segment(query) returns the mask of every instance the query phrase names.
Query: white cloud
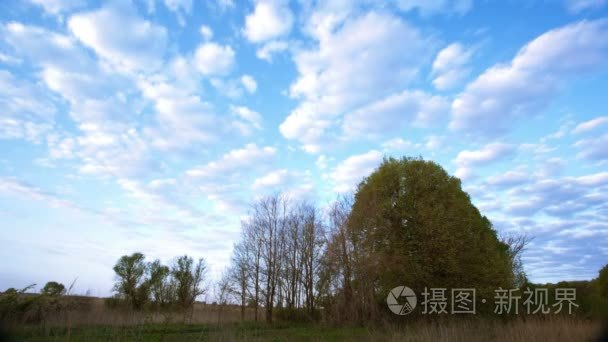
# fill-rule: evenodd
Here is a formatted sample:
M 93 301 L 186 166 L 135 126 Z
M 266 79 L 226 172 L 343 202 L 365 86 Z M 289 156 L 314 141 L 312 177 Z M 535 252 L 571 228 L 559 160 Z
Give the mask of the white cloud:
M 576 178 L 576 181 L 581 184 L 587 186 L 599 186 L 608 184 L 608 172 L 602 172 L 598 173 L 582 176 Z
M 386 150 L 398 151 L 401 152 L 410 150 L 414 148 L 419 148 L 421 144 L 416 144 L 408 140 L 406 140 L 402 138 L 394 138 L 382 143 L 382 147 Z
M 425 138 L 425 144 L 424 146 L 430 151 L 432 151 L 440 149 L 444 147 L 446 142 L 445 137 L 432 135 Z
M 252 76 L 248 75 L 243 75 L 241 78 L 241 82 L 245 89 L 251 94 L 255 93 L 257 89 L 257 83 L 255 79 Z
M 193 4 L 192 0 L 164 0 L 164 4 L 168 9 L 176 14 L 178 21 L 181 26 L 185 26 L 186 22 L 184 16 L 191 13 Z
M 82 173 L 104 177 L 115 176 L 140 176 L 157 170 L 158 163 L 151 159 L 149 153 L 151 139 L 144 139 L 142 132 L 135 123 L 137 109 L 125 95 L 135 90 L 129 80 L 114 73 L 105 65 L 99 63 L 70 37 L 42 29 L 11 22 L 6 28 L 11 45 L 15 45 L 17 52 L 32 60 L 35 66 L 40 66 L 41 70 L 37 75 L 46 86 L 66 99 L 69 105 L 66 112 L 73 121 L 76 130 L 62 131 L 59 125 L 53 134 L 49 134 L 46 139 L 51 159 L 72 159 L 78 163 L 75 167 Z M 47 105 L 49 109 L 54 107 Z
M 565 253 L 572 251 L 572 248 L 568 247 L 557 246 L 556 241 L 550 241 L 543 246 L 539 247 L 546 251 L 551 253 L 563 255 Z
M 275 155 L 277 151 L 276 148 L 268 146 L 264 147 L 259 147 L 255 144 L 252 143 L 247 145 L 243 148 L 233 150 L 223 155 L 219 160 L 210 162 L 204 165 L 186 171 L 187 176 L 196 177 L 207 178 L 220 176 L 228 172 L 234 171 L 238 169 L 251 167 L 255 164 L 268 160 Z
M 4 178 L 0 178 L 0 194 L 7 194 L 20 197 L 29 200 L 44 202 L 54 208 L 63 208 L 72 210 L 78 212 L 85 211 L 85 209 L 79 207 L 74 203 L 64 199 L 57 195 L 43 190 L 37 187 L 14 178 Z
M 427 16 L 443 12 L 446 13 L 455 13 L 461 15 L 466 14 L 473 6 L 473 0 L 398 0 L 397 5 L 402 11 L 406 11 L 418 10 L 422 16 Z
M 49 151 L 49 155 L 51 159 L 71 159 L 74 157 L 76 141 L 72 138 L 62 138 L 55 134 L 50 134 L 47 137 L 47 143 Z
M 262 125 L 262 118 L 259 113 L 248 108 L 243 106 L 231 106 L 231 111 L 239 117 L 252 125 L 257 129 L 261 129 Z
M 211 84 L 217 91 L 220 94 L 231 99 L 235 99 L 241 97 L 243 93 L 243 88 L 242 83 L 239 78 L 229 79 L 225 79 L 217 77 L 215 78 L 211 78 L 209 81 Z
M 271 62 L 273 54 L 281 52 L 287 50 L 289 46 L 287 42 L 274 40 L 266 43 L 256 50 L 256 56 L 261 59 L 266 61 Z
M 83 174 L 99 176 L 103 178 L 110 177 L 141 177 L 158 171 L 158 163 L 150 158 L 147 145 L 136 132 L 132 131 L 115 139 L 110 136 L 96 136 L 95 131 L 83 136 L 78 142 L 79 146 L 76 153 L 82 162 L 78 168 L 79 172 Z
M 126 71 L 141 70 L 149 71 L 157 69 L 161 66 L 167 43 L 167 32 L 165 28 L 154 24 L 138 16 L 132 5 L 128 2 L 112 2 L 111 4 L 98 10 L 71 16 L 68 22 L 69 29 L 82 43 L 91 48 L 100 56 L 116 66 Z
M 219 8 L 223 11 L 224 10 L 230 9 L 235 7 L 235 5 L 234 0 L 216 0 L 216 3 Z
M 192 0 L 165 0 L 165 5 L 169 10 L 173 12 L 177 12 L 182 11 L 186 13 L 190 13 L 191 10 L 192 12 Z
M 472 177 L 474 173 L 474 167 L 486 165 L 501 159 L 514 152 L 513 146 L 502 143 L 491 143 L 478 150 L 464 150 L 459 153 L 454 160 L 458 168 L 455 174 L 460 178 L 465 179 Z
M 136 176 L 140 177 L 158 171 L 159 162 L 150 156 L 150 146 L 149 139 L 145 139 L 140 131 L 134 128 L 135 117 L 124 113 L 133 113 L 133 108 L 128 104 L 121 103 L 119 99 L 113 98 L 102 100 L 87 98 L 78 101 L 72 104 L 69 114 L 78 128 L 80 134 L 66 137 L 53 137 L 49 142 L 49 149 L 56 152 L 50 154 L 55 158 L 77 158 L 79 162 L 78 169 L 80 173 L 99 176 L 103 178 L 110 177 L 129 177 Z
M 48 88 L 58 93 L 72 104 L 88 98 L 102 98 L 112 96 L 118 85 L 124 84 L 115 77 L 101 70 L 91 69 L 87 72 L 72 72 L 56 67 L 50 66 L 44 68 L 40 74 L 40 76 Z
M 373 170 L 379 166 L 383 156 L 381 152 L 373 150 L 366 153 L 352 156 L 344 160 L 335 167 L 331 172 L 330 177 L 333 181 L 335 185 L 334 190 L 337 192 L 346 192 L 352 190 L 363 178 L 368 176 Z
M 43 8 L 44 11 L 50 14 L 56 15 L 70 11 L 76 9 L 83 7 L 86 3 L 82 0 L 29 0 L 30 2 Z
M 6 40 L 15 50 L 21 56 L 23 56 L 38 65 L 59 67 L 65 70 L 77 70 L 81 71 L 90 69 L 93 63 L 86 55 L 84 51 L 79 47 L 74 39 L 68 36 L 49 31 L 39 27 L 26 25 L 16 22 L 10 22 L 0 26 L 0 31 Z
M 483 165 L 494 161 L 500 158 L 513 151 L 513 146 L 502 143 L 493 143 L 485 146 L 479 150 L 464 150 L 459 153 L 454 161 L 460 166 L 474 166 Z
M 9 64 L 18 64 L 22 63 L 22 60 L 18 58 L 2 53 L 0 53 L 0 63 Z
M 239 120 L 234 120 L 232 123 L 233 127 L 237 129 L 243 136 L 248 136 L 252 134 L 254 130 L 258 130 L 262 129 L 262 118 L 260 114 L 246 107 L 242 106 L 234 106 L 230 105 L 230 110 L 233 114 L 239 118 Z
M 502 174 L 492 176 L 487 178 L 487 183 L 491 185 L 498 186 L 512 186 L 522 184 L 530 180 L 531 178 L 530 174 L 522 171 L 508 171 Z
M 315 162 L 315 163 L 319 169 L 324 170 L 328 167 L 328 162 L 334 159 L 329 157 L 325 156 L 327 155 L 320 154 L 322 155 L 319 155 Z
M 157 127 L 146 130 L 145 133 L 152 139 L 151 143 L 156 147 L 163 150 L 184 149 L 192 148 L 201 143 L 205 144 L 214 141 L 218 135 L 217 128 L 219 124 L 216 117 L 213 113 L 210 104 L 203 102 L 197 95 L 186 96 L 188 97 L 176 98 L 162 98 L 157 100 L 155 106 L 157 113 Z
M 286 169 L 277 169 L 269 172 L 262 176 L 255 179 L 251 187 L 258 195 L 268 193 L 272 193 L 281 192 L 291 200 L 297 201 L 300 200 L 310 200 L 311 198 L 310 194 L 314 192 L 314 186 L 310 178 L 310 173 L 308 172 L 291 171 Z
M 565 0 L 565 4 L 567 9 L 572 13 L 577 13 L 588 10 L 596 10 L 601 8 L 606 5 L 607 1 L 605 0 Z
M 211 28 L 210 27 L 205 25 L 201 25 L 199 31 L 205 40 L 211 40 L 213 36 L 213 32 Z
M 231 47 L 227 45 L 220 45 L 216 43 L 208 42 L 198 47 L 195 53 L 195 64 L 197 69 L 204 75 L 224 75 L 230 72 L 234 64 L 235 53 Z
M 382 99 L 357 109 L 345 115 L 343 121 L 343 130 L 346 135 L 352 137 L 359 137 L 367 135 L 382 134 L 402 130 L 407 125 L 422 126 L 437 121 L 443 114 L 447 114 L 449 107 L 447 100 L 440 96 L 434 96 L 421 91 L 411 91 L 407 90 L 400 93 L 394 94 Z
M 577 157 L 592 160 L 604 160 L 608 159 L 608 148 L 605 147 L 608 146 L 608 133 L 599 136 L 582 139 L 576 142 L 574 146 L 578 147 L 581 151 L 577 155 Z
M 163 73 L 152 75 L 148 77 L 141 77 L 138 79 L 137 86 L 145 97 L 153 101 L 163 98 L 181 98 L 199 94 L 202 90 L 200 85 L 201 81 L 200 75 L 197 71 L 192 60 L 181 56 L 178 56 L 169 63 L 168 67 L 163 69 Z
M 437 55 L 432 66 L 433 84 L 437 89 L 442 90 L 450 89 L 460 84 L 468 75 L 470 70 L 467 66 L 472 54 L 472 50 L 467 50 L 461 43 L 452 43 L 440 51 Z
M 465 90 L 452 102 L 452 119 L 449 126 L 453 129 L 472 131 L 483 134 L 493 134 L 505 132 L 507 125 L 514 119 L 531 115 L 543 109 L 559 88 L 560 80 L 568 75 L 573 75 L 592 70 L 607 60 L 608 54 L 608 19 L 591 21 L 582 21 L 547 32 L 532 41 L 520 50 L 517 55 L 509 64 L 497 65 L 488 69 L 476 79 L 467 85 Z
M 243 32 L 246 38 L 252 42 L 258 43 L 270 40 L 282 36 L 287 35 L 290 31 L 293 24 L 293 15 L 289 7 L 288 1 L 280 0 L 258 0 L 255 4 L 254 12 L 245 17 L 245 26 Z
M 143 128 L 144 135 L 152 146 L 160 150 L 193 151 L 200 148 L 200 144 L 207 144 L 214 141 L 229 129 L 228 122 L 217 115 L 212 104 L 204 100 L 200 95 L 203 91 L 201 83 L 202 77 L 192 59 L 181 56 L 176 56 L 161 73 L 139 77 L 137 85 L 145 98 L 153 103 L 156 115 L 150 123 Z
M 285 185 L 288 181 L 291 175 L 287 169 L 282 169 L 278 170 L 272 171 L 263 176 L 256 179 L 255 180 L 252 186 L 253 190 L 258 190 L 263 188 L 274 187 Z
M 603 117 L 598 117 L 581 123 L 576 126 L 573 130 L 572 133 L 577 134 L 583 133 L 595 130 L 596 128 L 608 123 L 608 116 L 601 116 Z
M 428 57 L 434 43 L 432 39 L 426 38 L 416 29 L 398 17 L 383 13 L 372 12 L 343 21 L 337 20 L 333 12 L 326 13 L 314 12 L 309 20 L 310 33 L 318 42 L 318 48 L 295 51 L 294 58 L 299 74 L 298 78 L 290 87 L 290 97 L 301 99 L 300 103 L 279 127 L 284 137 L 300 141 L 306 150 L 318 150 L 328 128 L 336 123 L 336 118 L 345 113 L 384 96 L 388 96 L 403 89 L 417 73 L 419 65 Z
M 43 88 L 36 84 L 21 78 L 17 78 L 11 73 L 5 70 L 0 70 L 0 108 L 2 108 L 2 115 L 0 115 L 0 139 L 25 139 L 29 141 L 36 142 L 40 141 L 41 137 L 52 129 L 54 125 L 54 118 L 57 108 L 53 99 Z
M 327 119 L 323 120 L 319 114 L 313 110 L 311 105 L 307 105 L 296 109 L 280 124 L 279 128 L 282 135 L 288 139 L 296 139 L 303 143 L 303 149 L 310 153 L 318 153 L 321 149 L 320 141 L 325 136 L 325 130 L 333 123 Z

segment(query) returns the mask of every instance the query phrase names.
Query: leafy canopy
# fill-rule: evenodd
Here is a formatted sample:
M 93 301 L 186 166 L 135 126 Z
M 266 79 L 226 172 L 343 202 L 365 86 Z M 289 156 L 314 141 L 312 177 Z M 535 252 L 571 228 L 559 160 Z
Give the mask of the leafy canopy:
M 411 158 L 394 159 L 388 158 L 358 186 L 349 222 L 350 238 L 357 248 L 355 257 L 363 266 L 358 270 L 360 279 L 373 279 L 375 287 L 385 293 L 395 286 L 406 285 L 414 288 L 433 287 L 453 288 L 470 287 L 487 290 L 510 285 L 513 281 L 512 267 L 507 245 L 500 242 L 490 222 L 472 203 L 468 194 L 462 190 L 460 180 L 447 174 L 443 168 L 434 162 Z

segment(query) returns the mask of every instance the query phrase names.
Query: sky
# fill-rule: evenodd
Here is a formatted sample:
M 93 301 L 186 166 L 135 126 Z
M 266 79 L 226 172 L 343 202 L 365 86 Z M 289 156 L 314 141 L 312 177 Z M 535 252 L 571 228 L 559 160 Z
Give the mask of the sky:
M 167 263 L 183 253 L 208 260 L 212 276 L 220 274 L 229 262 L 232 245 L 239 239 L 241 219 L 246 218 L 253 199 L 282 190 L 293 199 L 313 201 L 323 208 L 340 194 L 348 193 L 386 157 L 416 156 L 435 161 L 462 180 L 464 190 L 501 235 L 526 234 L 533 239 L 524 256 L 525 271 L 534 283 L 594 278 L 608 259 L 608 0 L 455 0 L 340 1 L 286 0 L 130 0 L 93 2 L 84 0 L 2 0 L 0 8 L 0 290 L 53 280 L 69 284 L 76 278 L 76 293 L 109 296 L 113 281 L 112 267 L 120 256 L 138 251 Z

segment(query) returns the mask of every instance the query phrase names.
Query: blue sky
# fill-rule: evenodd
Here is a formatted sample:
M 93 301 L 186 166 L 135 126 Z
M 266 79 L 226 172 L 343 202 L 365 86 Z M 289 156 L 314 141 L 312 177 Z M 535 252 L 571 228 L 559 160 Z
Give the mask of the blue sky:
M 113 277 L 111 267 L 121 255 L 137 251 L 166 262 L 181 254 L 207 258 L 214 274 L 219 274 L 228 261 L 250 202 L 257 196 L 282 190 L 293 198 L 311 200 L 323 206 L 353 187 L 379 164 L 383 156 L 419 156 L 439 162 L 447 171 L 460 177 L 473 200 L 501 234 L 526 233 L 534 239 L 523 259 L 530 279 L 538 282 L 593 278 L 608 259 L 608 7 L 607 0 L 502 1 L 442 0 L 360 1 L 309 1 L 157 0 L 90 2 L 83 0 L 7 0 L 0 3 L 0 258 L 0 289 L 55 280 L 68 283 L 77 278 L 77 292 L 109 295 Z

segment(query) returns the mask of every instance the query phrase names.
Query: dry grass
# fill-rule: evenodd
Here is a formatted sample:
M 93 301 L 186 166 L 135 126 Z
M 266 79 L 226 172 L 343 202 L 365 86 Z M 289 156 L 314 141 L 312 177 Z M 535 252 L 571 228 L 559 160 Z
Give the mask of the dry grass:
M 79 298 L 87 304 L 75 306 L 71 309 L 48 316 L 43 324 L 15 327 L 16 340 L 49 341 L 204 341 L 210 340 L 233 341 L 436 341 L 585 341 L 597 340 L 600 332 L 600 322 L 565 316 L 550 315 L 525 319 L 519 318 L 507 320 L 472 317 L 468 319 L 453 319 L 406 322 L 402 326 L 389 325 L 382 327 L 338 327 L 284 323 L 269 325 L 253 324 L 253 309 L 246 309 L 246 323 L 240 322 L 240 307 L 233 306 L 206 305 L 198 302 L 191 312 L 133 312 L 109 308 L 101 298 Z
M 109 308 L 102 298 L 87 298 L 87 305 L 82 305 L 77 309 L 61 312 L 59 314 L 48 317 L 45 323 L 50 326 L 69 326 L 73 327 L 97 325 L 110 326 L 128 326 L 144 324 L 216 324 L 235 323 L 241 321 L 241 314 L 240 307 L 233 305 L 227 305 L 223 306 L 199 303 L 196 303 L 192 309 L 185 312 L 176 310 L 170 311 L 136 311 L 116 309 Z M 249 321 L 253 321 L 254 317 L 254 310 L 248 307 L 245 312 L 245 320 Z
M 600 334 L 601 327 L 599 321 L 582 320 L 577 318 L 560 316 L 558 317 L 550 316 L 530 319 L 514 319 L 505 321 L 486 319 L 452 320 L 431 323 L 427 322 L 418 322 L 392 333 L 389 340 L 398 341 L 501 341 L 507 342 L 514 341 L 590 341 L 596 339 Z

